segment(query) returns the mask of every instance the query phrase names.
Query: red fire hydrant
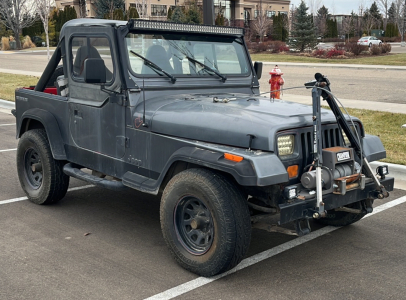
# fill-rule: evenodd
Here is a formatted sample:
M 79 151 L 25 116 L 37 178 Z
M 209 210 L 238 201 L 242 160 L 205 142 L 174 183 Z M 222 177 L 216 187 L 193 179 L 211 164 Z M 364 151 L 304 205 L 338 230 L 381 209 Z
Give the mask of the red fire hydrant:
M 284 79 L 282 77 L 283 74 L 279 68 L 277 64 L 274 69 L 269 73 L 271 76 L 270 81 L 269 79 L 270 89 L 270 98 L 273 99 L 280 99 L 280 91 L 284 83 Z

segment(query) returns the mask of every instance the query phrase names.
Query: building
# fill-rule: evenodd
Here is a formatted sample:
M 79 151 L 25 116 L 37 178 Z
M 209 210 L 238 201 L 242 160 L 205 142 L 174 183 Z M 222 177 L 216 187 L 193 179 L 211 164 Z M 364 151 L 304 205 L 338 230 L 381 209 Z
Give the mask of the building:
M 57 10 L 58 9 L 63 10 L 65 6 L 72 6 L 75 8 L 77 16 L 80 17 L 95 18 L 96 16 L 96 11 L 94 3 L 97 0 L 55 0 Z M 82 11 L 82 15 L 81 16 L 80 3 L 84 3 L 84 6 Z
M 276 14 L 289 14 L 290 0 L 214 0 L 215 14 L 221 13 L 228 20 L 228 24 L 232 26 L 240 26 L 238 27 L 248 26 L 250 21 L 256 18 L 260 10 L 265 11 L 265 12 L 269 18 Z M 136 7 L 140 17 L 152 20 L 166 20 L 169 7 L 182 6 L 187 5 L 190 0 L 125 0 L 125 6 L 127 10 L 130 7 Z M 77 12 L 77 15 L 80 16 L 79 4 L 80 0 L 56 0 L 56 4 L 57 8 L 62 9 L 66 6 L 74 6 Z M 94 18 L 96 13 L 94 4 L 95 0 L 85 0 L 86 10 L 86 17 Z M 202 6 L 204 0 L 196 0 L 197 6 Z

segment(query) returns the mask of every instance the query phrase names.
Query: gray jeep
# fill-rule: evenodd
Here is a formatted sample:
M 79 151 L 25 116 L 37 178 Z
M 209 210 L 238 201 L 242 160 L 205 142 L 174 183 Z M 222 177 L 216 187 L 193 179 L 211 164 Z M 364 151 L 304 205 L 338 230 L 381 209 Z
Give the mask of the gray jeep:
M 394 179 L 385 176 L 389 171 L 384 167 L 375 174 L 367 162 L 384 158 L 386 153 L 379 138 L 365 134 L 363 124 L 357 119 L 344 118 L 331 95 L 328 80 L 320 74 L 308 86 L 313 89 L 313 107 L 277 100 L 273 101 L 258 94 L 262 63 L 252 63 L 244 41 L 244 30 L 238 28 L 133 20 L 128 22 L 104 20 L 77 19 L 66 23 L 61 31 L 59 43 L 36 87 L 16 90 L 16 110 L 18 147 L 17 164 L 20 183 L 30 201 L 39 204 L 51 204 L 62 199 L 67 191 L 71 176 L 98 186 L 118 191 L 129 188 L 152 194 L 162 193 L 160 214 L 163 236 L 178 263 L 188 270 L 203 276 L 211 276 L 231 269 L 241 261 L 250 244 L 251 222 L 267 216 L 279 214 L 279 224 L 294 222 L 298 235 L 310 233 L 309 219 L 326 224 L 341 226 L 356 222 L 372 210 L 373 199 L 386 197 L 393 188 Z M 320 110 L 320 97 L 326 99 L 333 111 Z

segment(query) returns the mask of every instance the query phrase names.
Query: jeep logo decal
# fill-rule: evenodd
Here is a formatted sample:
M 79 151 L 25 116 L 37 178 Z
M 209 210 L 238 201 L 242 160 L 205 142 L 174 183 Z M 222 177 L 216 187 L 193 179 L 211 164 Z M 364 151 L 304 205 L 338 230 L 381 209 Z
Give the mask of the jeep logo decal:
M 340 161 L 347 160 L 351 158 L 350 155 L 349 151 L 344 151 L 346 152 L 337 153 L 337 160 Z

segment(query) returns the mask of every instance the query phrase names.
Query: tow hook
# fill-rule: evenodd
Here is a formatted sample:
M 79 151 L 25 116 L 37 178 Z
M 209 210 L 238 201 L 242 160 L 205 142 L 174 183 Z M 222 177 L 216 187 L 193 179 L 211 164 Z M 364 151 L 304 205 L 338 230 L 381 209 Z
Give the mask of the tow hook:
M 294 222 L 294 226 L 297 234 L 299 236 L 303 236 L 308 234 L 311 232 L 311 228 L 309 223 L 309 219 L 308 218 L 304 218 L 304 219 L 295 220 Z

